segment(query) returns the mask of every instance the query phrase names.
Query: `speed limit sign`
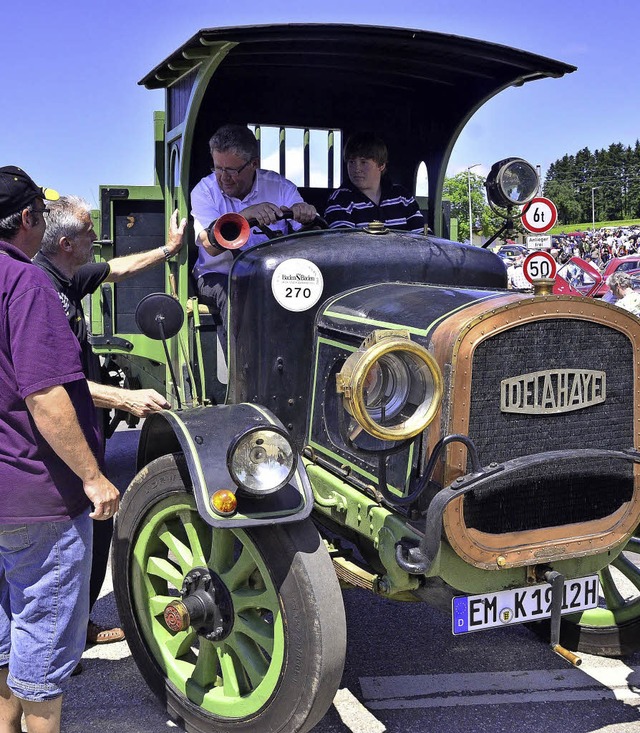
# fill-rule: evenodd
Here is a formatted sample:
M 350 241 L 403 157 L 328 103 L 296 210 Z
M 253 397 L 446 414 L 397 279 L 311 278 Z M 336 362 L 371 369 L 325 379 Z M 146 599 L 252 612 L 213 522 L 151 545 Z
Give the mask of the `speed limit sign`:
M 527 230 L 533 233 L 542 233 L 551 229 L 555 224 L 557 220 L 557 210 L 555 205 L 550 199 L 542 197 L 538 197 L 531 200 L 531 202 L 525 206 L 522 216 L 522 223 Z
M 534 280 L 547 279 L 554 279 L 557 271 L 557 264 L 554 258 L 548 252 L 542 251 L 538 251 L 530 254 L 526 257 L 523 263 L 523 274 L 530 284 L 534 284 Z

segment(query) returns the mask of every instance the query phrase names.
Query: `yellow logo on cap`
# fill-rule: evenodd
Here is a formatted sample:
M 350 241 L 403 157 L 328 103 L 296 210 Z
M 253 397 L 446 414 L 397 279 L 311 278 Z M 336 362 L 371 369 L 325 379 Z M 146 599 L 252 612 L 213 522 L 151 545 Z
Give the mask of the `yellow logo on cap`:
M 44 188 L 43 186 L 42 191 L 45 199 L 49 201 L 57 201 L 60 197 L 59 193 L 53 189 L 49 188 Z

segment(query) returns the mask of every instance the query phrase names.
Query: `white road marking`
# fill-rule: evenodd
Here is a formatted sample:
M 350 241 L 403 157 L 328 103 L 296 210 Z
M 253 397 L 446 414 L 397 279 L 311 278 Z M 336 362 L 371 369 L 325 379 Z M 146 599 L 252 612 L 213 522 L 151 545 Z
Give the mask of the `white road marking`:
M 595 680 L 611 690 L 618 700 L 640 702 L 640 675 L 639 668 L 628 667 L 622 660 L 612 659 L 606 667 L 597 657 L 590 657 L 584 656 L 580 670 L 590 676 Z
M 372 714 L 348 689 L 344 688 L 338 690 L 334 699 L 334 705 L 344 725 L 353 733 L 385 733 L 386 727 L 372 715 Z
M 608 664 L 585 662 L 580 669 L 568 667 L 551 670 L 540 670 L 383 677 L 360 677 L 363 700 L 369 709 L 399 709 L 543 702 L 558 702 L 605 699 L 613 699 L 640 706 L 640 695 L 635 685 L 640 681 L 640 668 L 632 668 L 617 660 L 609 660 Z

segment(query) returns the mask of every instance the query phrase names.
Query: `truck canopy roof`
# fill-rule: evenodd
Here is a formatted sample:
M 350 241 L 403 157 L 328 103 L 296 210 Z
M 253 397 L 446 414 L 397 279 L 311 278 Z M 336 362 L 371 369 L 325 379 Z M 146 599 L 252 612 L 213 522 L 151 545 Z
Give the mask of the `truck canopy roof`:
M 207 91 L 200 90 L 196 115 L 194 142 L 201 155 L 207 140 L 219 124 L 231 123 L 341 129 L 345 136 L 356 130 L 372 130 L 385 139 L 390 153 L 390 177 L 413 191 L 417 169 L 421 162 L 426 163 L 429 186 L 429 223 L 433 227 L 434 211 L 440 211 L 442 182 L 451 150 L 463 126 L 481 105 L 504 88 L 547 77 L 560 77 L 575 70 L 574 66 L 502 45 L 431 31 L 343 24 L 286 24 L 202 29 L 139 81 L 149 89 L 166 88 L 176 95 L 168 106 L 168 130 L 181 122 L 175 110 L 191 108 L 198 71 L 208 65 Z M 192 183 L 208 173 L 205 160 L 201 169 L 192 164 Z M 183 88 L 182 103 L 175 90 Z

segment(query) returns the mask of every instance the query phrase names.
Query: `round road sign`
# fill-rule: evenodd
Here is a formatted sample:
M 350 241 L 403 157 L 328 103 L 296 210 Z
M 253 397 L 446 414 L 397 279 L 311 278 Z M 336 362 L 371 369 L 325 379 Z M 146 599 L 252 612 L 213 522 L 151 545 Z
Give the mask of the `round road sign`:
M 524 208 L 522 216 L 522 223 L 527 230 L 534 233 L 542 233 L 551 229 L 555 224 L 557 220 L 557 210 L 554 203 L 550 199 L 542 197 L 533 198 Z
M 535 280 L 544 279 L 554 279 L 557 272 L 557 264 L 554 258 L 548 252 L 542 251 L 538 251 L 530 254 L 525 258 L 523 265 L 523 273 L 526 279 L 532 284 Z

